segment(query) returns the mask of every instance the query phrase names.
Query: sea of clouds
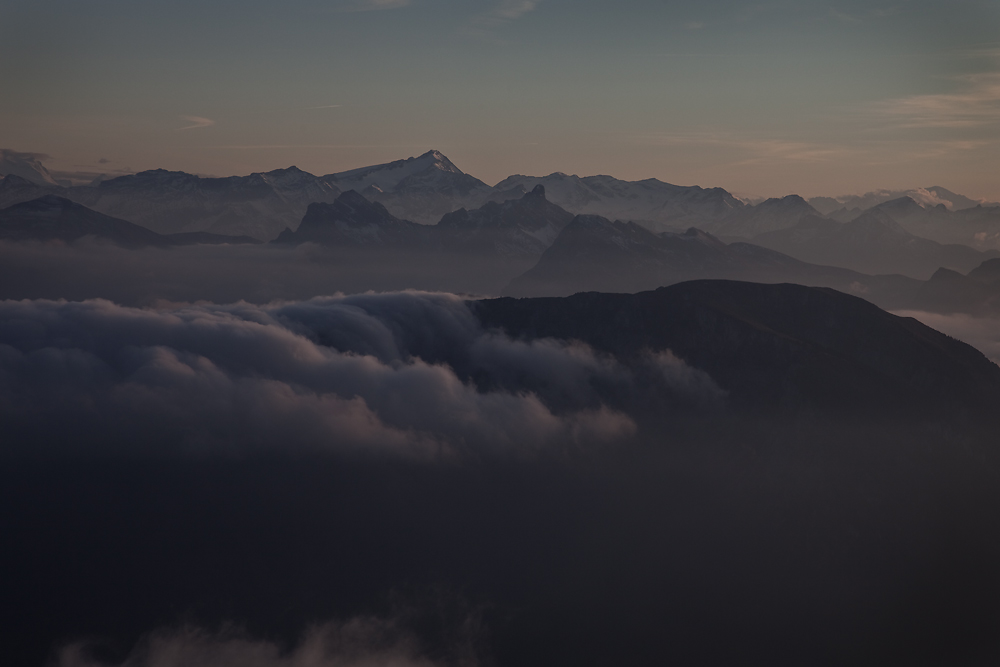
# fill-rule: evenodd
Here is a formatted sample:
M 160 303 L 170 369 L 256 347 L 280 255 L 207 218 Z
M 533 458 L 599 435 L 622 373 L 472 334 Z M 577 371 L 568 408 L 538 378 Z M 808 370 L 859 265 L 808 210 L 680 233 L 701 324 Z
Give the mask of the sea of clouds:
M 551 446 L 582 446 L 633 436 L 637 427 L 628 407 L 637 394 L 652 389 L 668 397 L 700 403 L 723 401 L 724 394 L 709 377 L 665 351 L 650 352 L 641 362 L 625 365 L 576 341 L 513 340 L 501 332 L 484 330 L 462 297 L 441 293 L 405 292 L 326 297 L 267 305 L 174 304 L 155 308 L 130 308 L 99 299 L 80 302 L 33 300 L 0 302 L 0 413 L 13 437 L 6 454 L 87 453 L 174 454 L 335 451 L 389 452 L 422 457 L 468 452 L 528 452 Z

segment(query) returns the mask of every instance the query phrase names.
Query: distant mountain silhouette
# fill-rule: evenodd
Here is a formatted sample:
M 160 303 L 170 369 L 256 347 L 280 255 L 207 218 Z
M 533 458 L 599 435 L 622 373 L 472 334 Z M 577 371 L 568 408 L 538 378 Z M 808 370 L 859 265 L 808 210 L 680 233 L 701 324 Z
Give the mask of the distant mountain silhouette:
M 460 209 L 443 217 L 437 225 L 422 225 L 395 217 L 381 203 L 372 202 L 353 190 L 343 193 L 331 204 L 311 204 L 296 232 L 286 229 L 274 242 L 280 244 L 295 244 L 311 242 L 329 246 L 345 246 L 459 253 L 535 261 L 574 216 L 559 207 L 547 201 L 544 188 L 538 185 L 531 193 L 502 203 L 488 202 L 477 210 Z
M 948 210 L 957 211 L 982 205 L 987 207 L 1000 206 L 1000 203 L 973 199 L 939 186 L 906 190 L 878 190 L 859 195 L 853 195 L 837 197 L 813 197 L 807 201 L 823 214 L 828 215 L 840 209 L 863 211 L 890 201 L 907 197 L 926 207 L 942 205 Z
M 877 207 L 846 223 L 842 223 L 816 216 L 806 216 L 792 228 L 764 233 L 751 238 L 753 243 L 781 252 L 807 262 L 842 267 L 870 274 L 898 273 L 921 279 L 927 279 L 939 268 L 943 267 L 963 272 L 968 271 L 991 257 L 1000 257 L 1000 252 L 994 250 L 982 252 L 958 243 L 945 245 L 910 234 L 884 210 Z
M 162 234 L 199 231 L 224 234 L 246 235 L 265 240 L 273 238 L 287 226 L 296 226 L 311 202 L 331 201 L 341 192 L 337 187 L 295 167 L 241 177 L 205 178 L 190 174 L 159 169 L 111 179 L 100 183 L 97 187 L 77 187 L 66 190 L 66 197 L 103 213 L 130 220 Z
M 904 197 L 880 204 L 873 209 L 883 211 L 912 234 L 946 244 L 962 244 L 981 250 L 1000 249 L 1000 207 L 978 206 L 950 212 L 943 204 L 931 207 L 922 207 L 910 197 Z
M 14 174 L 9 174 L 0 179 L 0 209 L 19 203 L 36 199 L 48 195 L 64 195 L 65 189 L 59 186 L 44 183 L 40 184 Z
M 289 228 L 282 232 L 274 242 L 281 244 L 295 244 L 310 242 L 326 245 L 383 247 L 397 246 L 417 248 L 428 245 L 430 238 L 427 227 L 397 218 L 388 212 L 382 204 L 371 202 L 353 190 L 347 190 L 331 203 L 311 203 L 298 227 L 293 233 Z
M 16 241 L 57 241 L 72 242 L 85 237 L 91 237 L 108 241 L 127 248 L 205 244 L 234 243 L 260 243 L 255 239 L 245 236 L 229 236 L 200 232 L 184 234 L 162 235 L 135 224 L 96 212 L 62 197 L 47 195 L 37 199 L 17 204 L 0 210 L 0 239 Z
M 792 227 L 804 217 L 819 215 L 817 211 L 798 195 L 789 195 L 782 198 L 772 198 L 753 206 L 748 206 L 734 211 L 722 219 L 703 225 L 703 229 L 719 236 L 750 238 L 759 234 Z
M 876 288 L 883 298 L 891 299 L 896 292 L 914 288 L 919 282 L 902 277 L 873 277 L 845 269 L 806 263 L 775 251 L 747 243 L 726 244 L 711 235 L 693 228 L 682 234 L 664 233 L 656 234 L 635 223 L 613 222 L 597 216 L 577 216 L 560 234 L 534 267 L 512 281 L 503 292 L 515 296 L 562 296 L 581 291 L 636 292 L 684 281 L 703 278 L 720 278 L 766 282 L 791 282 L 830 287 L 863 293 Z

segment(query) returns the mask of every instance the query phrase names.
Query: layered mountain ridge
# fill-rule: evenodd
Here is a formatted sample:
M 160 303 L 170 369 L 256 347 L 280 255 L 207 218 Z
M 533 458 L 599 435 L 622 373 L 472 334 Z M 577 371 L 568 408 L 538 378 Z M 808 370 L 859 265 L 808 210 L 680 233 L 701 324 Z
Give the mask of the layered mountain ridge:
M 270 241 L 285 229 L 295 230 L 311 203 L 332 203 L 343 191 L 354 190 L 370 201 L 379 203 L 397 219 L 432 225 L 450 213 L 481 208 L 485 203 L 516 200 L 542 184 L 550 202 L 573 214 L 587 214 L 635 222 L 655 231 L 681 231 L 694 226 L 727 240 L 748 240 L 761 234 L 792 228 L 803 218 L 812 215 L 848 223 L 875 206 L 886 211 L 910 233 L 944 244 L 965 244 L 980 250 L 1000 249 L 1000 207 L 974 200 L 937 186 L 906 191 L 880 191 L 854 197 L 804 199 L 794 194 L 749 205 L 721 188 L 673 185 L 654 179 L 626 181 L 605 175 L 581 177 L 558 172 L 545 176 L 512 175 L 492 187 L 463 171 L 440 151 L 430 150 L 420 156 L 319 176 L 292 167 L 242 176 L 211 178 L 157 169 L 103 180 L 92 186 L 63 187 L 38 175 L 24 159 L 15 165 L 31 179 L 12 173 L 0 181 L 0 207 L 55 193 L 106 214 L 136 223 L 160 233 L 203 232 L 244 235 Z
M 204 244 L 253 244 L 261 242 L 248 236 L 221 235 L 204 232 L 194 232 L 170 234 L 160 234 L 138 225 L 97 212 L 64 198 L 53 195 L 46 195 L 37 199 L 16 204 L 0 210 L 0 239 L 12 241 L 55 241 L 71 243 L 87 237 L 109 242 L 125 248 L 158 247 Z

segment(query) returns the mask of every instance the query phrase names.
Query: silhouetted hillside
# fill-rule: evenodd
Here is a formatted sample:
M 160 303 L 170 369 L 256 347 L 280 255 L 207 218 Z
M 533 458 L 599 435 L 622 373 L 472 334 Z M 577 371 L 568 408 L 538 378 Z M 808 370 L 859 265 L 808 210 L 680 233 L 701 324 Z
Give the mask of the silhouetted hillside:
M 866 301 L 829 289 L 723 281 L 695 281 L 635 294 L 580 293 L 567 298 L 501 299 L 477 302 L 474 308 L 484 325 L 500 329 L 513 336 L 530 339 L 540 337 L 580 340 L 619 358 L 634 358 L 645 352 L 668 349 L 694 367 L 706 371 L 739 404 L 761 408 L 800 406 L 843 409 L 866 415 L 908 414 L 918 418 L 934 415 L 992 417 L 1000 403 L 1000 369 L 975 349 L 912 320 L 891 315 Z

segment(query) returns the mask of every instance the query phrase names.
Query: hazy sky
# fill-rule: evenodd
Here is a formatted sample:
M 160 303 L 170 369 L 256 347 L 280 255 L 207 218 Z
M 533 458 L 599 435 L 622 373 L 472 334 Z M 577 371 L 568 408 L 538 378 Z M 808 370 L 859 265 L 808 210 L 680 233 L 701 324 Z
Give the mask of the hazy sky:
M 492 184 L 510 174 L 605 173 L 628 179 L 655 177 L 673 183 L 718 186 L 747 195 L 832 194 L 940 185 L 974 197 L 1000 198 L 1000 1 L 867 1 L 855 0 L 763 2 L 620 0 L 159 0 L 0 0 L 0 147 L 46 153 L 50 170 L 104 171 L 161 167 L 215 175 L 243 174 L 295 164 L 318 175 L 440 149 L 464 170 Z

